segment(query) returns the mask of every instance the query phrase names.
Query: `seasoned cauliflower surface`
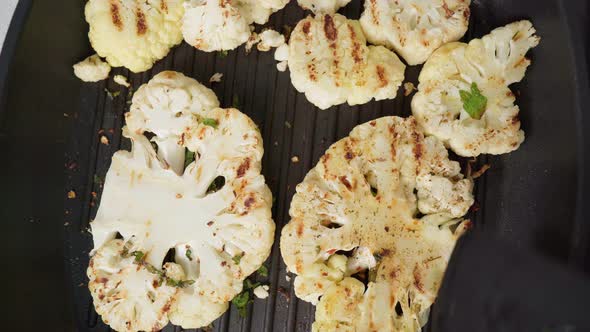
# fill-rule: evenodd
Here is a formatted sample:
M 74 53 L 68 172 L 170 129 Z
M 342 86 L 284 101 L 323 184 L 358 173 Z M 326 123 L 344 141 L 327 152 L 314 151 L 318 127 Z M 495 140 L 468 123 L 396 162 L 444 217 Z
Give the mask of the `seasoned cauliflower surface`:
M 182 31 L 185 41 L 196 48 L 206 52 L 226 50 L 231 50 L 247 42 L 251 35 L 251 25 L 255 23 L 260 24 L 266 23 L 272 13 L 281 9 L 287 4 L 289 0 L 226 0 L 222 1 L 212 0 L 190 0 L 185 3 L 186 11 L 183 20 Z
M 364 11 L 361 16 L 360 21 L 368 40 L 373 44 L 385 46 L 396 51 L 410 66 L 424 63 L 433 52 L 443 44 L 460 39 L 467 31 L 470 13 L 470 0 L 372 0 L 364 2 Z
M 129 0 L 89 0 L 86 5 L 85 12 L 86 19 L 90 26 L 89 37 L 92 46 L 101 57 L 105 57 L 111 66 L 116 67 L 124 66 L 134 72 L 142 72 L 151 68 L 156 61 L 165 57 L 171 48 L 182 41 L 181 26 L 181 21 L 184 11 L 182 0 L 147 0 L 143 1 Z
M 299 22 L 292 32 L 289 43 L 288 66 L 291 72 L 291 79 L 294 86 L 298 91 L 304 93 L 308 100 L 319 108 L 324 109 L 347 102 L 351 105 L 363 104 L 368 102 L 372 99 L 379 100 L 396 98 L 398 88 L 404 79 L 405 66 L 394 53 L 381 46 L 367 46 L 365 38 L 358 21 L 350 20 L 340 14 L 330 15 L 326 14 L 314 18 L 308 17 Z
M 142 86 L 135 95 L 123 134 L 132 140 L 132 151 L 116 151 L 106 177 L 99 209 L 91 227 L 97 253 L 119 234 L 126 241 L 132 240 L 136 251 L 141 253 L 141 264 L 157 275 L 165 274 L 166 283 L 179 288 L 174 300 L 170 302 L 168 316 L 171 322 L 186 328 L 195 328 L 209 324 L 226 310 L 231 299 L 242 290 L 243 280 L 259 268 L 270 253 L 275 228 L 271 215 L 272 196 L 261 174 L 262 139 L 256 125 L 245 115 L 234 109 L 220 109 L 213 93 L 195 81 L 176 72 L 163 72 L 146 85 Z M 110 312 L 103 311 L 102 315 L 127 320 L 127 313 L 113 307 Z M 146 136 L 148 132 L 155 135 L 151 143 Z M 172 248 L 175 254 L 172 259 L 168 253 Z M 93 270 L 88 269 L 92 280 Z M 183 165 L 180 170 L 173 165 Z
M 298 4 L 303 8 L 311 11 L 317 14 L 333 14 L 337 12 L 341 8 L 346 6 L 351 0 L 298 0 Z
M 469 223 L 460 219 L 473 203 L 472 180 L 463 178 L 458 163 L 448 159 L 447 150 L 436 138 L 423 136 L 413 118 L 385 117 L 358 126 L 345 138 L 332 145 L 299 186 L 290 206 L 291 221 L 283 228 L 280 243 L 282 256 L 289 270 L 297 274 L 294 285 L 298 298 L 317 304 L 320 296 L 313 331 L 418 331 L 424 323 L 423 317 L 435 299 L 446 266 L 458 236 L 468 227 Z M 353 277 L 368 271 L 369 279 L 367 288 Z M 396 314 L 396 306 L 401 306 L 403 314 Z M 451 231 L 450 227 L 458 224 L 456 231 Z
M 75 76 L 85 82 L 97 82 L 103 80 L 107 78 L 111 70 L 111 66 L 107 63 L 101 60 L 99 56 L 95 54 L 78 63 L 73 66 Z
M 474 39 L 469 44 L 459 43 L 446 44 L 436 51 L 426 63 L 419 77 L 419 89 L 412 101 L 412 112 L 427 134 L 436 136 L 455 152 L 462 156 L 477 156 L 484 153 L 491 154 L 502 154 L 516 150 L 524 140 L 524 133 L 520 128 L 519 109 L 515 102 L 515 97 L 508 86 L 521 80 L 531 62 L 525 56 L 528 51 L 539 43 L 540 38 L 535 35 L 535 30 L 529 21 L 519 21 L 497 29 L 480 39 Z M 478 89 L 486 100 L 481 118 L 473 117 L 466 111 L 461 95 L 471 90 L 474 86 Z

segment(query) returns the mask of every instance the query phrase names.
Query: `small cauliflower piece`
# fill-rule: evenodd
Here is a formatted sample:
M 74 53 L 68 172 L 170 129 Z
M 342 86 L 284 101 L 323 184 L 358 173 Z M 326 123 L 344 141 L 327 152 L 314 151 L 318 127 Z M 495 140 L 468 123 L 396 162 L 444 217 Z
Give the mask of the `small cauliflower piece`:
M 216 83 L 221 82 L 222 78 L 223 78 L 223 74 L 221 73 L 216 73 L 212 75 L 209 80 L 210 83 Z
M 90 261 L 87 273 L 89 278 L 89 287 L 97 313 L 102 316 L 103 321 L 117 331 L 157 331 L 163 328 L 168 322 L 168 313 L 175 298 L 178 290 L 165 284 L 158 274 L 150 272 L 145 266 L 135 263 L 135 257 L 131 255 L 124 256 L 124 251 L 130 252 L 139 248 L 134 248 L 122 240 L 114 239 L 108 241 L 98 249 Z
M 280 46 L 285 44 L 285 39 L 283 35 L 276 31 L 271 29 L 267 29 L 259 34 L 260 40 L 257 46 L 258 50 L 263 52 L 268 51 L 272 48 L 276 48 Z
M 260 299 L 264 299 L 268 297 L 269 295 L 269 291 L 268 293 L 269 287 L 268 285 L 260 285 L 253 290 L 254 295 L 258 298 Z
M 85 9 L 85 17 L 90 26 L 89 37 L 92 46 L 101 57 L 105 57 L 110 65 L 114 67 L 123 66 L 136 73 L 145 71 L 151 68 L 156 61 L 165 57 L 171 48 L 182 41 L 181 26 L 181 19 L 184 13 L 182 1 L 158 0 L 135 1 L 131 0 L 88 0 Z
M 158 145 L 158 155 L 178 174 L 182 174 L 184 167 L 185 146 L 183 140 L 188 131 L 192 130 L 191 126 L 194 122 L 194 118 L 203 112 L 219 107 L 219 102 L 214 92 L 193 79 L 176 72 L 164 71 L 155 76 L 148 84 L 141 86 L 133 96 L 130 112 L 125 114 L 127 126 L 134 134 L 141 135 L 145 132 L 151 132 L 157 135 L 153 139 Z
M 341 8 L 346 6 L 351 0 L 298 0 L 298 4 L 303 8 L 311 11 L 315 14 L 333 14 L 337 12 Z
M 540 38 L 535 35 L 535 30 L 529 21 L 520 21 L 496 29 L 480 39 L 475 39 L 467 43 L 452 43 L 444 45 L 433 54 L 423 67 L 419 77 L 419 89 L 412 101 L 412 112 L 427 134 L 436 136 L 460 156 L 473 157 L 482 154 L 502 154 L 516 150 L 524 140 L 524 133 L 520 128 L 519 109 L 515 102 L 515 97 L 508 85 L 521 81 L 530 62 L 525 55 L 532 48 L 538 45 Z M 480 93 L 484 102 L 479 116 L 470 115 L 466 110 L 466 104 L 460 95 L 471 94 L 474 88 Z
M 365 38 L 358 21 L 350 20 L 340 14 L 330 15 L 325 14 L 314 18 L 308 17 L 299 22 L 291 34 L 289 44 L 288 65 L 290 69 L 292 83 L 297 90 L 305 94 L 306 98 L 320 109 L 324 109 L 347 102 L 351 105 L 363 104 L 372 100 L 394 99 L 404 78 L 405 66 L 394 53 L 381 46 L 367 46 Z
M 266 23 L 272 13 L 281 9 L 287 4 L 289 0 L 227 0 L 223 1 L 203 0 L 190 0 L 185 3 L 186 11 L 183 21 L 182 30 L 185 41 L 189 44 L 200 50 L 208 52 L 227 50 L 231 50 L 249 41 L 252 34 L 251 26 L 255 23 L 260 24 Z M 255 43 L 255 36 L 249 44 L 250 49 Z
M 280 246 L 282 256 L 289 270 L 297 274 L 294 282 L 295 294 L 302 299 L 318 305 L 313 331 L 418 331 L 425 322 L 423 318 L 434 301 L 455 242 L 470 223 L 460 219 L 474 202 L 472 194 L 473 180 L 463 178 L 459 164 L 448 159 L 448 154 L 442 143 L 434 137 L 424 137 L 414 118 L 385 117 L 358 126 L 345 138 L 333 144 L 297 188 L 290 207 L 291 220 L 282 230 Z M 366 289 L 354 276 L 366 270 L 370 280 Z M 401 305 L 404 314 L 396 314 L 396 305 Z M 456 231 L 451 231 L 450 226 L 458 224 Z M 339 252 L 351 252 L 348 258 Z
M 107 63 L 103 61 L 99 56 L 95 54 L 78 63 L 73 66 L 75 76 L 85 82 L 97 82 L 103 80 L 107 78 L 111 70 L 111 66 Z
M 115 75 L 113 79 L 115 83 L 116 83 L 122 86 L 129 88 L 131 85 L 128 81 L 127 77 L 126 77 L 122 75 Z
M 258 269 L 269 255 L 274 237 L 274 225 L 271 214 L 272 196 L 260 172 L 263 152 L 262 138 L 256 126 L 250 118 L 235 109 L 220 109 L 213 92 L 193 80 L 175 72 L 163 72 L 155 77 L 135 94 L 123 133 L 132 143 L 131 151 L 119 151 L 115 153 L 106 176 L 99 209 L 91 226 L 95 248 L 98 252 L 119 234 L 124 239 L 131 239 L 141 248 L 144 265 L 163 273 L 167 283 L 180 289 L 169 303 L 167 314 L 171 322 L 186 328 L 196 328 L 207 325 L 220 316 L 228 307 L 228 302 L 242 290 L 243 280 Z M 164 259 L 171 248 L 175 251 L 174 261 L 164 264 Z M 158 153 L 144 134 L 153 133 Z M 124 312 L 113 310 L 112 315 L 122 319 Z M 186 150 L 195 156 L 185 161 Z M 172 165 L 184 165 L 179 170 Z M 241 259 L 237 261 L 232 258 L 239 255 Z
M 416 65 L 424 63 L 433 52 L 443 44 L 458 40 L 464 35 L 468 27 L 470 12 L 470 0 L 373 0 L 364 2 L 364 10 L 360 19 L 361 24 L 369 42 L 378 45 L 382 45 L 394 50 L 410 65 Z

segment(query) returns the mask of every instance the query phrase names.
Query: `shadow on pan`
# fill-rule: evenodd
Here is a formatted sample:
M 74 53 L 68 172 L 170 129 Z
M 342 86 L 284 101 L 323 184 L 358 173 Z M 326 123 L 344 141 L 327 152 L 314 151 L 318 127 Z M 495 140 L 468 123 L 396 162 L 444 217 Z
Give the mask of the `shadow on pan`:
M 85 274 L 92 239 L 86 228 L 96 211 L 101 185 L 112 155 L 117 149 L 130 147 L 119 135 L 130 92 L 109 81 L 85 85 L 73 76 L 71 65 L 92 53 L 86 34 L 88 29 L 83 17 L 83 0 L 20 1 L 0 59 L 0 145 L 3 153 L 0 164 L 0 220 L 4 234 L 1 253 L 5 266 L 2 280 L 4 298 L 8 300 L 4 325 L 22 330 L 109 331 L 93 311 Z M 589 119 L 582 111 L 588 104 L 587 6 L 584 1 L 474 1 L 472 5 L 472 17 L 467 39 L 484 35 L 494 28 L 522 18 L 531 19 L 543 41 L 532 53 L 533 62 L 524 81 L 512 87 L 519 92 L 518 102 L 527 140 L 519 150 L 509 155 L 479 158 L 481 163 L 490 163 L 493 168 L 477 182 L 476 197 L 481 207 L 473 216 L 477 230 L 501 239 L 515 247 L 537 251 L 571 268 L 590 272 L 588 245 L 590 221 L 586 188 L 590 188 L 590 181 L 585 173 L 590 156 L 586 152 Z M 230 106 L 237 97 L 243 111 L 257 123 L 263 133 L 266 153 L 263 162 L 263 172 L 277 200 L 273 212 L 278 230 L 288 221 L 288 207 L 296 185 L 332 143 L 345 136 L 356 125 L 381 116 L 410 114 L 410 100 L 399 93 L 396 100 L 370 103 L 362 106 L 340 106 L 325 112 L 318 111 L 293 89 L 287 73 L 277 72 L 271 52 L 245 54 L 243 46 L 225 57 L 196 51 L 183 43 L 146 73 L 134 74 L 120 68 L 113 70 L 114 74 L 124 74 L 136 88 L 162 70 L 177 70 L 206 83 L 214 72 L 224 73 L 224 80 L 213 88 L 224 106 Z M 233 308 L 214 323 L 214 331 L 309 331 L 313 319 L 314 307 L 296 299 L 278 253 L 278 233 L 269 262 L 270 275 L 262 280 L 271 284 L 271 296 L 265 301 L 256 301 L 246 319 L 241 319 Z M 280 31 L 285 25 L 292 26 L 307 14 L 292 3 L 286 9 L 273 15 L 268 25 Z M 362 8 L 361 1 L 355 0 L 343 11 L 349 18 L 358 18 Z M 406 79 L 416 83 L 419 67 L 409 67 Z M 99 144 L 99 132 L 108 136 L 110 145 Z M 110 99 L 104 90 L 121 92 L 118 98 Z M 76 199 L 66 199 L 66 192 L 76 191 Z M 291 156 L 299 156 L 297 165 L 290 162 Z M 429 324 L 426 331 L 442 331 Z

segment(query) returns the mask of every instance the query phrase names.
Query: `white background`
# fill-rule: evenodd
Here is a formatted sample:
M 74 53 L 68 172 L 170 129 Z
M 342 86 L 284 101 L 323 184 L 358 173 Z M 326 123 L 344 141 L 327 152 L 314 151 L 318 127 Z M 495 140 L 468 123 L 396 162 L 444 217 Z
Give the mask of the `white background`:
M 3 45 L 4 39 L 11 19 L 18 0 L 0 0 L 0 45 Z

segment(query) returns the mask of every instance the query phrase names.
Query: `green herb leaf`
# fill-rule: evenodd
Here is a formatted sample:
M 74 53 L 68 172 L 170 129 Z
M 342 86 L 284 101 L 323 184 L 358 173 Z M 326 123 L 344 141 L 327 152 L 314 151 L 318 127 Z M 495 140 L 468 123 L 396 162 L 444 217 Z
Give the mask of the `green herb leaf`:
M 221 58 L 223 58 L 227 57 L 228 53 L 228 51 L 226 50 L 225 50 L 218 52 L 218 53 Z
M 239 263 L 240 265 L 240 262 L 243 256 L 241 255 L 237 255 L 233 257 L 232 256 L 232 261 L 233 259 L 234 263 L 238 265 Z
M 463 107 L 470 116 L 475 119 L 480 119 L 485 111 L 487 103 L 487 98 L 481 94 L 481 92 L 474 81 L 471 85 L 471 90 L 470 92 L 463 90 L 459 91 L 460 96 L 463 103 Z
M 112 100 L 120 95 L 120 91 L 118 91 L 112 92 L 105 88 L 105 90 L 104 90 L 107 94 L 108 97 Z
M 259 275 L 263 277 L 267 277 L 268 275 L 268 268 L 264 265 L 262 265 L 257 271 L 258 275 Z
M 195 281 L 193 280 L 177 280 L 169 278 L 166 280 L 166 284 L 169 286 L 173 287 L 184 288 L 189 286 L 195 283 Z
M 185 169 L 193 162 L 194 162 L 195 158 L 195 152 L 189 151 L 191 150 L 186 149 L 185 154 L 185 161 L 184 165 Z
M 253 289 L 259 286 L 261 284 L 258 282 L 253 283 L 249 280 L 251 279 L 245 279 L 244 282 L 243 289 L 248 290 Z
M 208 188 L 206 193 L 209 194 L 216 192 L 222 188 L 225 184 L 225 179 L 223 176 L 219 176 L 214 179 L 214 180 L 210 185 Z
M 148 271 L 148 272 L 159 275 L 160 277 L 164 277 L 165 276 L 164 272 L 157 269 L 153 266 L 149 264 L 145 264 L 145 266 Z
M 139 251 L 134 251 L 130 254 L 135 257 L 135 263 L 142 263 L 145 255 L 143 252 Z
M 94 184 L 98 185 L 102 185 L 104 182 L 104 180 L 100 177 L 98 175 L 94 175 L 94 176 L 93 180 Z
M 234 94 L 232 102 L 232 107 L 236 109 L 240 109 L 240 102 L 239 98 L 237 94 Z
M 241 317 L 246 317 L 247 313 L 247 309 L 248 305 L 251 301 L 250 299 L 250 295 L 248 290 L 244 290 L 244 291 L 236 296 L 232 299 L 232 303 L 237 309 Z
M 188 260 L 189 259 L 191 261 L 193 260 L 192 255 L 192 251 L 191 249 L 187 249 L 187 252 L 186 250 L 185 254 Z
M 372 187 L 369 189 L 371 190 L 371 194 L 375 197 L 376 197 L 378 192 L 376 188 Z
M 216 119 L 208 118 L 204 118 L 202 121 L 203 124 L 214 128 L 215 129 L 217 129 L 219 123 L 218 122 Z

